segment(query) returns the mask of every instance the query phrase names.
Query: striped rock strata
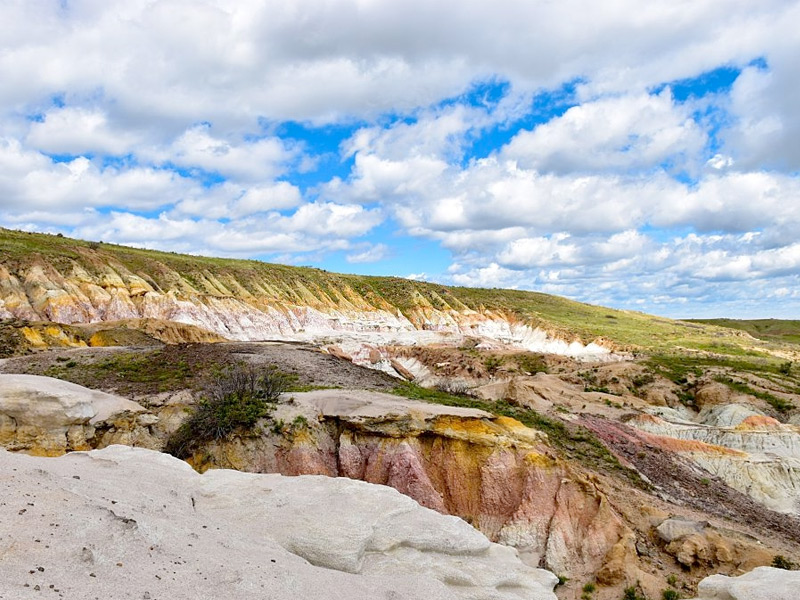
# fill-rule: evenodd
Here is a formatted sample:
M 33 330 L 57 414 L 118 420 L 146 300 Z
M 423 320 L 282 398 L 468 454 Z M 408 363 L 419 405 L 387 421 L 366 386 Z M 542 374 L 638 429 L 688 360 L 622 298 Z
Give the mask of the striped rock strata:
M 391 486 L 437 512 L 461 516 L 492 539 L 517 548 L 528 565 L 542 565 L 561 574 L 576 576 L 601 571 L 610 559 L 634 555 L 631 533 L 592 482 L 554 458 L 542 435 L 509 418 L 492 416 L 482 411 L 421 403 L 378 393 L 347 390 L 322 390 L 294 395 L 294 405 L 282 405 L 274 417 L 282 429 L 280 439 L 272 435 L 235 439 L 227 442 L 204 445 L 191 460 L 198 468 L 225 467 L 248 471 L 342 476 Z M 624 577 L 622 572 L 608 578 Z

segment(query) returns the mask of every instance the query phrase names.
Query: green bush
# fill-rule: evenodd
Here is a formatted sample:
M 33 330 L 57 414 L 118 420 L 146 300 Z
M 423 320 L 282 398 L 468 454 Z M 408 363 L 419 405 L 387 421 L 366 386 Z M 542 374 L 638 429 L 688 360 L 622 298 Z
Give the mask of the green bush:
M 260 369 L 252 366 L 237 365 L 221 375 L 208 389 L 205 396 L 178 429 L 170 436 L 165 447 L 165 451 L 179 458 L 187 458 L 201 443 L 226 438 L 234 433 L 245 433 L 253 430 L 258 421 L 270 415 L 282 392 L 286 390 L 292 381 L 291 377 L 273 368 Z
M 680 594 L 676 590 L 672 589 L 665 589 L 662 593 L 662 600 L 680 600 Z
M 797 564 L 789 559 L 782 555 L 775 555 L 772 561 L 771 566 L 775 568 L 787 570 L 793 570 L 797 569 Z
M 647 600 L 646 596 L 638 594 L 640 593 L 635 586 L 631 586 L 624 589 L 622 600 Z

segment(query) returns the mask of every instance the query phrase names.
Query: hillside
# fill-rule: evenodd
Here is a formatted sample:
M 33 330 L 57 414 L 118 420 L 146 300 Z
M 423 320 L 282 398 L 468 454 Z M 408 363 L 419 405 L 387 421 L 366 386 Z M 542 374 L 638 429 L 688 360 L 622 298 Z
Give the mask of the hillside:
M 721 354 L 767 356 L 779 346 L 772 342 L 759 342 L 742 332 L 711 324 L 681 322 L 639 313 L 589 305 L 554 296 L 529 291 L 453 287 L 393 277 L 379 277 L 337 274 L 313 268 L 287 266 L 253 261 L 190 256 L 66 238 L 57 236 L 0 229 L 0 319 L 76 324 L 146 319 L 182 323 L 227 339 L 254 340 L 285 336 L 307 340 L 341 331 L 372 332 L 437 332 L 498 339 L 527 349 L 577 355 L 588 345 L 597 342 L 587 353 L 646 350 L 665 351 L 678 347 Z
M 459 516 L 494 541 L 514 548 L 528 567 L 545 567 L 560 576 L 556 595 L 563 600 L 617 600 L 634 588 L 651 599 L 667 590 L 690 598 L 701 579 L 713 573 L 738 574 L 782 559 L 786 565 L 800 560 L 800 380 L 798 346 L 754 328 L 745 330 L 598 307 L 535 292 L 452 287 L 389 277 L 367 277 L 251 261 L 188 256 L 0 229 L 0 449 L 50 456 L 120 444 L 173 452 L 200 472 L 219 468 L 289 475 L 324 475 L 390 486 L 439 513 Z M 242 427 L 210 440 L 185 425 L 220 382 L 247 365 L 286 378 L 286 394 L 250 428 Z
M 743 320 L 735 319 L 721 319 L 692 319 L 686 320 L 693 323 L 699 323 L 734 329 L 746 332 L 752 336 L 764 340 L 800 344 L 800 320 L 764 319 Z

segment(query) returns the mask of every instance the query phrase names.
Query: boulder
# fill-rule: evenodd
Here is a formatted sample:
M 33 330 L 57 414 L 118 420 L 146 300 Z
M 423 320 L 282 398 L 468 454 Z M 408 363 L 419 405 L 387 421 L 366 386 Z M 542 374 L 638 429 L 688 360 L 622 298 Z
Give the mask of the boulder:
M 701 581 L 698 587 L 698 597 L 694 600 L 796 600 L 800 595 L 800 572 L 790 571 L 768 567 L 760 567 L 738 577 L 730 577 L 722 575 L 714 575 Z
M 71 450 L 84 450 L 112 443 L 126 443 L 156 447 L 160 443 L 149 435 L 149 428 L 158 418 L 136 403 L 121 397 L 90 389 L 68 382 L 43 376 L 0 374 L 0 447 L 42 455 L 59 455 Z
M 289 477 L 213 470 L 201 476 L 179 459 L 144 449 L 116 446 L 97 451 L 75 452 L 55 459 L 0 452 L 0 541 L 13 551 L 2 554 L 3 594 L 17 599 L 37 598 L 49 588 L 68 598 L 201 598 L 280 599 L 286 598 L 366 600 L 376 598 L 454 600 L 463 598 L 556 600 L 552 591 L 557 579 L 552 573 L 523 565 L 513 549 L 494 544 L 464 521 L 426 509 L 391 488 L 345 479 L 314 476 Z
M 666 543 L 670 543 L 680 538 L 696 534 L 702 534 L 709 523 L 685 519 L 677 518 L 669 518 L 662 522 L 656 529 L 659 538 Z

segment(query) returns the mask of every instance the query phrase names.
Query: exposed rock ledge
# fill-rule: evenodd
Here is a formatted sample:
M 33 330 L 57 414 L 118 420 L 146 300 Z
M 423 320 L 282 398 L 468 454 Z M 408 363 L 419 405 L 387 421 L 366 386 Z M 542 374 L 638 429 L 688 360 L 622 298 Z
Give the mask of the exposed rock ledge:
M 391 488 L 350 480 L 314 476 L 288 477 L 215 470 L 200 476 L 183 462 L 158 452 L 114 445 L 99 451 L 72 453 L 59 458 L 43 458 L 0 451 L 0 579 L 7 598 L 39 598 L 42 590 L 52 589 L 65 598 L 170 599 L 235 598 L 282 599 L 286 598 L 368 600 L 376 598 L 417 599 L 556 600 L 551 591 L 557 579 L 550 572 L 523 566 L 513 549 L 491 543 L 465 522 L 426 509 Z
M 158 418 L 136 403 L 121 397 L 88 388 L 64 381 L 42 376 L 0 374 L 0 447 L 41 455 L 56 456 L 72 450 L 84 450 L 119 443 L 156 448 L 161 443 L 150 435 L 149 427 L 157 422 Z
M 698 597 L 694 600 L 796 600 L 800 595 L 800 572 L 777 569 L 769 567 L 759 567 L 750 572 L 738 577 L 729 577 L 722 575 L 714 575 L 703 580 L 698 587 Z

